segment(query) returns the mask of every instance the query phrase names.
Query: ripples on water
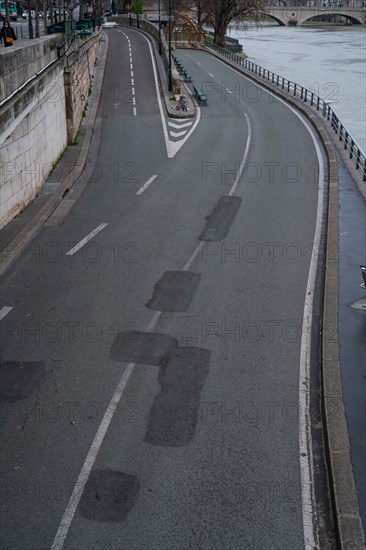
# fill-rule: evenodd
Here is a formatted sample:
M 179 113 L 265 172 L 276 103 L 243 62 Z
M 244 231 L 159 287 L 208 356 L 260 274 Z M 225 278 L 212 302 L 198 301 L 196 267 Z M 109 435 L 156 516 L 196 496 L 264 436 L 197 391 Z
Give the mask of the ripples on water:
M 250 60 L 278 74 L 306 87 L 324 99 L 332 102 L 332 107 L 354 139 L 365 152 L 366 148 L 366 72 L 365 68 L 366 50 L 366 35 L 364 26 L 321 26 L 285 27 L 265 25 L 258 29 L 252 26 L 239 29 L 231 29 L 230 36 L 238 38 Z

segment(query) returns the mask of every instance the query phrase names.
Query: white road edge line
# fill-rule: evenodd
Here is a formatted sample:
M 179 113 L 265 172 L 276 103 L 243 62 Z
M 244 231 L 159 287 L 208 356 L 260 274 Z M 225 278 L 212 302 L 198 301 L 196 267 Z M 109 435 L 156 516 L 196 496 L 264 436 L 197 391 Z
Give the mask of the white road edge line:
M 70 256 L 74 254 L 79 250 L 88 242 L 98 233 L 105 228 L 108 224 L 109 223 L 102 223 L 84 238 L 77 244 L 67 252 L 65 254 Z
M 150 42 L 147 37 L 143 36 L 146 41 L 147 41 L 149 48 L 152 64 L 157 96 L 160 114 L 162 123 L 163 131 L 167 152 L 168 158 L 173 158 L 175 155 L 184 144 L 193 132 L 197 126 L 200 120 L 201 112 L 200 108 L 197 106 L 197 117 L 192 127 L 188 133 L 185 138 L 178 142 L 174 142 L 170 141 L 163 109 L 161 100 L 160 95 L 158 82 L 157 71 L 155 60 Z
M 0 321 L 14 308 L 11 306 L 3 306 L 0 311 Z
M 307 129 L 312 139 L 317 156 L 319 168 L 317 212 L 313 244 L 306 290 L 303 317 L 300 354 L 299 385 L 299 454 L 301 481 L 304 546 L 305 550 L 312 550 L 320 547 L 319 534 L 314 521 L 316 517 L 315 496 L 311 425 L 310 408 L 310 393 L 311 337 L 313 304 L 323 221 L 323 214 L 325 194 L 325 175 L 321 150 L 314 130 L 308 121 L 294 108 L 282 99 L 266 90 L 271 95 L 282 103 L 292 111 Z
M 312 127 L 301 114 L 284 100 L 275 95 L 261 85 L 257 84 L 263 90 L 282 103 L 296 115 L 308 131 L 311 137 L 317 154 L 319 169 L 317 213 L 312 252 L 309 270 L 304 308 L 301 341 L 299 375 L 299 458 L 300 466 L 303 530 L 305 550 L 313 550 L 320 547 L 319 536 L 314 520 L 316 516 L 312 442 L 310 408 L 310 380 L 312 315 L 314 294 L 320 245 L 320 239 L 323 221 L 323 213 L 325 189 L 323 162 L 321 151 L 316 135 Z M 240 178 L 245 162 L 242 162 L 229 195 L 233 194 Z M 204 244 L 200 243 L 185 266 L 189 267 L 201 249 Z M 245 79 L 243 74 L 233 69 L 238 74 Z M 249 151 L 249 139 L 246 145 Z
M 320 237 L 322 229 L 325 188 L 323 161 L 321 151 L 315 132 L 310 124 L 297 110 L 282 99 L 257 83 L 257 85 L 271 96 L 279 101 L 292 111 L 307 129 L 313 141 L 319 163 L 318 199 L 315 230 L 305 298 L 300 353 L 299 384 L 299 455 L 301 482 L 303 526 L 303 531 L 305 550 L 312 550 L 320 547 L 319 536 L 314 520 L 316 516 L 314 478 L 310 408 L 310 366 L 312 311 L 320 245 Z M 241 72 L 233 68 L 242 78 L 247 78 Z
M 154 175 L 150 177 L 146 182 L 136 193 L 136 195 L 138 195 L 142 194 L 147 187 L 157 178 L 157 175 Z
M 325 177 L 321 150 L 314 131 L 308 122 L 304 119 L 294 110 L 296 114 L 307 128 L 313 141 L 318 159 L 319 169 L 318 192 L 318 199 L 315 230 L 305 298 L 301 340 L 299 383 L 299 447 L 301 478 L 303 525 L 305 550 L 310 550 L 320 547 L 319 535 L 314 520 L 315 514 L 315 496 L 311 428 L 310 405 L 310 377 L 311 355 L 311 336 L 313 304 L 316 280 L 323 219 Z
M 311 136 L 317 154 L 319 169 L 318 192 L 318 199 L 315 230 L 305 298 L 301 340 L 299 378 L 299 455 L 301 482 L 304 546 L 305 550 L 312 550 L 320 547 L 319 536 L 314 520 L 316 516 L 312 440 L 310 410 L 310 375 L 311 353 L 311 334 L 313 303 L 320 245 L 320 239 L 323 222 L 323 212 L 325 196 L 325 178 L 322 155 L 315 132 L 309 122 L 294 108 L 285 101 L 265 88 L 258 84 L 268 94 L 282 103 L 293 112 L 306 128 Z M 243 78 L 246 78 L 239 71 L 235 71 Z

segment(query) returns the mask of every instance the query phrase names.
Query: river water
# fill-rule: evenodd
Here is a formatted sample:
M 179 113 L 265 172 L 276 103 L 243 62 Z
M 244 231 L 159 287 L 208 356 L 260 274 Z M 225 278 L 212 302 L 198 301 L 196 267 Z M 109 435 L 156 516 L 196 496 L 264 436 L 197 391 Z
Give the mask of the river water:
M 230 29 L 228 35 L 239 40 L 249 60 L 305 87 L 311 90 L 324 99 L 332 102 L 331 106 L 353 138 L 365 153 L 366 149 L 366 34 L 365 27 L 360 25 L 345 26 L 323 25 L 292 27 L 284 27 L 264 23 L 259 29 L 251 26 Z

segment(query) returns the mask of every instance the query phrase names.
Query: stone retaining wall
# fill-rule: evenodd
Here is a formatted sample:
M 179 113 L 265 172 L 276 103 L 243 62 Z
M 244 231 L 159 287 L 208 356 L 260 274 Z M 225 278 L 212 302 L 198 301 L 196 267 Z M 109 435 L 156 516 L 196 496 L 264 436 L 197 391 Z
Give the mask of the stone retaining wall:
M 99 45 L 100 33 L 96 33 L 86 40 L 79 38 L 71 44 L 67 54 L 58 59 L 57 47 L 64 43 L 66 37 L 62 35 L 43 37 L 32 44 L 1 53 L 0 71 L 3 77 L 0 90 L 2 100 L 16 92 L 0 109 L 0 228 L 4 227 L 32 201 L 39 192 L 56 162 L 68 144 L 72 144 L 77 133 L 87 98 Z M 17 92 L 20 87 L 50 63 L 49 67 Z

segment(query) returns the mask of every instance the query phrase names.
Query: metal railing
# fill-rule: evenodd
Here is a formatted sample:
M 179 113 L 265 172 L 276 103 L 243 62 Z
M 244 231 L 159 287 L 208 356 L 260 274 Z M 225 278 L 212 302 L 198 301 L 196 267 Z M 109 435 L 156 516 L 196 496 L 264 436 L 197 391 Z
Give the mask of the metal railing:
M 258 77 L 283 90 L 320 111 L 323 117 L 330 123 L 333 130 L 343 144 L 344 149 L 348 151 L 350 159 L 354 161 L 356 169 L 360 169 L 363 175 L 363 181 L 366 181 L 366 162 L 365 155 L 345 127 L 331 107 L 328 102 L 323 99 L 310 90 L 252 62 L 247 59 L 242 57 L 216 45 L 206 40 L 206 46 L 230 61 L 237 64 Z

